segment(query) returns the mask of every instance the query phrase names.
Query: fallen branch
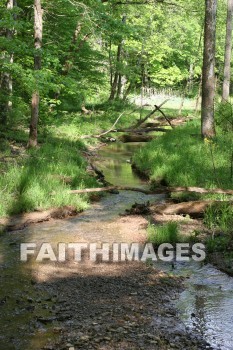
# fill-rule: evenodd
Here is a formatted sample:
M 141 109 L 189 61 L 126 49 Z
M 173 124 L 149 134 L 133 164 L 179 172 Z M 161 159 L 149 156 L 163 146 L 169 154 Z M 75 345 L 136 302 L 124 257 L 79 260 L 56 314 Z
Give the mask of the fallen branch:
M 216 189 L 208 189 L 196 187 L 162 187 L 158 189 L 156 189 L 156 193 L 160 193 L 179 192 L 190 192 L 203 194 L 207 193 L 208 194 L 220 194 L 233 195 L 233 190 Z
M 11 217 L 1 218 L 0 221 L 0 229 L 4 231 L 10 231 L 21 230 L 30 225 L 30 224 L 39 223 L 53 219 L 62 219 L 71 216 L 77 215 L 78 212 L 76 208 L 72 206 L 62 206 L 64 207 L 50 209 L 42 212 L 38 211 L 33 212 L 29 213 L 24 213 Z
M 175 128 L 174 127 L 171 122 L 170 120 L 161 109 L 160 106 L 155 105 L 156 108 L 157 106 L 157 109 L 162 115 L 166 121 L 167 121 L 171 128 Z
M 176 204 L 164 204 L 154 205 L 150 208 L 152 213 L 156 214 L 165 215 L 178 215 L 182 214 L 185 215 L 189 215 L 192 217 L 196 218 L 203 217 L 205 210 L 211 205 L 215 203 L 230 203 L 232 206 L 233 204 L 232 202 L 215 201 L 211 200 L 206 200 L 208 201 L 196 201 L 184 202 Z
M 99 135 L 94 136 L 97 138 L 99 138 L 111 132 L 111 130 L 112 132 L 115 126 L 118 122 L 124 113 L 124 112 L 120 114 L 110 129 L 104 132 Z
M 158 106 L 155 106 L 155 109 L 150 112 L 146 117 L 141 120 L 138 121 L 136 125 L 132 127 L 132 129 L 136 129 L 137 128 L 142 124 L 154 114 L 157 110 L 161 109 L 162 106 L 168 101 L 170 100 L 168 99 L 167 99 Z
M 123 142 L 123 143 L 134 142 L 148 142 L 152 140 L 153 140 L 154 137 L 150 135 L 146 135 L 137 133 L 132 133 L 128 134 L 124 134 L 119 137 L 119 140 Z
M 99 192 L 116 191 L 122 190 L 129 191 L 133 191 L 140 192 L 146 194 L 153 194 L 153 192 L 151 191 L 140 188 L 129 187 L 125 186 L 107 186 L 109 187 L 96 188 L 92 188 L 77 190 L 72 190 L 68 192 L 71 194 L 81 194 Z
M 98 135 L 94 135 L 88 136 L 90 135 L 85 135 L 81 138 L 101 138 L 101 137 L 106 135 L 114 130 L 114 128 L 124 113 L 123 111 L 118 117 L 110 129 Z M 131 113 L 129 113 L 125 115 L 130 115 L 136 111 L 140 108 L 141 108 L 141 107 L 137 107 L 137 108 L 130 112 Z M 146 104 L 142 106 L 143 107 L 148 105 Z
M 113 132 L 126 132 L 141 133 L 146 132 L 146 133 L 154 131 L 162 132 L 166 132 L 170 130 L 168 129 L 157 127 L 152 127 L 154 128 L 150 128 L 134 129 L 129 128 L 125 129 L 119 129 L 111 131 Z
M 192 192 L 199 193 L 204 194 L 202 193 L 220 194 L 233 195 L 233 190 L 213 189 L 207 189 L 195 187 L 162 187 L 158 189 L 152 191 L 143 189 L 142 188 L 138 188 L 126 186 L 106 186 L 108 187 L 96 188 L 83 189 L 77 190 L 72 190 L 68 192 L 71 194 L 81 194 L 99 192 L 104 192 L 117 190 L 134 191 L 140 192 L 146 194 L 159 194 L 163 193 L 180 192 Z M 200 202 L 196 201 L 192 203 L 199 203 Z M 186 203 L 190 203 L 192 202 L 184 202 Z M 204 202 L 208 202 L 208 201 L 201 201 Z M 210 201 L 209 202 L 213 202 L 214 201 Z M 180 202 L 178 205 L 181 204 Z

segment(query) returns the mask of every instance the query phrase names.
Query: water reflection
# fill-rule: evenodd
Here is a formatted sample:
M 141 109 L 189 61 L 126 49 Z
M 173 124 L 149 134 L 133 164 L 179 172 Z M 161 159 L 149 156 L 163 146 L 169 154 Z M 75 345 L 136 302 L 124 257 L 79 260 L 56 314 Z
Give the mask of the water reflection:
M 119 186 L 126 186 L 139 187 L 143 188 L 146 187 L 146 182 L 140 179 L 134 172 L 131 167 L 130 161 L 133 153 L 137 149 L 141 147 L 144 143 L 113 143 L 104 148 L 99 151 L 100 159 L 96 163 L 99 169 L 103 171 L 106 181 L 112 184 Z

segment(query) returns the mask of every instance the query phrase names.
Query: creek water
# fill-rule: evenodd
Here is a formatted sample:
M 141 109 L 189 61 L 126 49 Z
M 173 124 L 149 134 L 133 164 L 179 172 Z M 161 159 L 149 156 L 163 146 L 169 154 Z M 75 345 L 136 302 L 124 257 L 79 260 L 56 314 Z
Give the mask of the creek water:
M 27 227 L 23 230 L 5 234 L 1 237 L 0 252 L 0 281 L 1 285 L 0 292 L 0 350 L 41 349 L 48 339 L 54 336 L 50 329 L 36 320 L 50 315 L 50 311 L 47 307 L 49 298 L 39 284 L 36 289 L 32 290 L 39 267 L 32 264 L 22 265 L 19 261 L 19 242 L 37 242 L 37 244 L 48 241 L 55 244 L 59 242 L 72 242 L 76 241 L 85 242 L 109 242 L 114 241 L 116 236 L 119 240 L 127 235 L 126 231 L 130 229 L 123 223 L 119 222 L 119 213 L 122 213 L 134 203 L 144 203 L 148 201 L 161 201 L 165 198 L 161 195 L 146 195 L 140 192 L 120 191 L 120 194 L 109 194 L 105 196 L 97 203 L 93 203 L 89 209 L 76 217 L 65 220 L 56 220 Z M 185 326 L 198 333 L 208 341 L 214 349 L 228 350 L 233 349 L 233 279 L 220 272 L 210 265 L 201 266 L 200 264 L 188 263 L 176 263 L 173 271 L 170 265 L 158 263 L 157 267 L 162 270 L 181 275 L 187 276 L 185 288 L 178 301 L 175 302 Z M 134 151 L 144 144 L 133 144 L 113 143 L 99 151 L 99 157 L 96 164 L 103 172 L 107 181 L 115 185 L 122 185 L 147 188 L 147 183 L 139 178 L 131 169 L 130 160 Z
M 199 263 L 184 262 L 175 264 L 175 269 L 171 270 L 170 264 L 157 263 L 157 267 L 165 271 L 188 277 L 185 284 L 185 290 L 176 303 L 181 318 L 185 325 L 205 338 L 214 349 L 229 350 L 233 350 L 233 278 L 219 271 L 210 264 L 203 266 Z M 132 171 L 130 165 L 126 162 L 131 157 L 133 153 L 141 144 L 114 144 L 105 148 L 100 154 L 103 158 L 101 168 L 108 181 L 115 185 L 147 186 Z

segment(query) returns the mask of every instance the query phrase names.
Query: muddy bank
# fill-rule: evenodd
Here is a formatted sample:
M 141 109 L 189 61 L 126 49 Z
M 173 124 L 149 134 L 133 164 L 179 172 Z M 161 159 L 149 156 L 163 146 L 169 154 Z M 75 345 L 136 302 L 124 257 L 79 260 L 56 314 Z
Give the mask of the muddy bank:
M 83 269 L 82 273 L 77 272 L 67 280 L 67 276 L 63 281 L 62 272 L 59 279 L 55 283 L 45 282 L 43 286 L 47 292 L 48 288 L 51 294 L 58 292 L 60 296 L 54 310 L 53 314 L 56 326 L 53 331 L 59 331 L 59 339 L 54 343 L 52 342 L 44 347 L 44 349 L 67 349 L 72 346 L 76 349 L 153 349 L 158 349 L 162 350 L 174 348 L 183 350 L 194 349 L 199 350 L 208 348 L 197 334 L 189 332 L 181 322 L 174 307 L 169 301 L 176 299 L 181 289 L 181 278 L 171 277 L 165 273 L 160 273 L 154 269 L 140 264 L 130 263 L 125 265 L 111 266 L 101 264 L 93 269 Z M 59 303 L 60 299 L 64 302 Z M 67 275 L 64 269 L 64 274 Z
M 5 232 L 12 231 L 21 230 L 30 225 L 40 223 L 54 219 L 62 219 L 74 216 L 78 214 L 78 212 L 76 208 L 71 206 L 65 206 L 63 207 L 58 208 L 54 208 L 44 211 L 39 211 L 28 213 L 23 213 L 19 215 L 15 215 L 10 217 L 1 218 L 0 221 L 0 231 Z
M 232 277 L 233 277 L 233 256 L 228 251 L 228 255 L 224 252 L 215 252 L 213 253 L 208 253 L 207 257 L 207 261 L 216 267 L 216 268 Z

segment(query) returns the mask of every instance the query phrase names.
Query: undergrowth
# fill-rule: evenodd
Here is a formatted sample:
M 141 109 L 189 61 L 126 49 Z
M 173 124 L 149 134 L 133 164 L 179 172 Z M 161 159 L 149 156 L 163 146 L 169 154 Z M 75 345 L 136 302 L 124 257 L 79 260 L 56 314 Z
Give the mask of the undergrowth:
M 148 241 L 153 244 L 157 246 L 164 243 L 170 243 L 172 244 L 180 242 L 181 238 L 179 232 L 178 224 L 175 222 L 171 221 L 166 224 L 162 225 L 158 225 L 150 224 L 147 229 L 147 233 Z
M 46 209 L 52 207 L 59 207 L 65 205 L 70 205 L 75 206 L 78 210 L 82 210 L 86 208 L 88 204 L 88 197 L 84 195 L 73 195 L 68 193 L 71 188 L 79 188 L 92 187 L 96 184 L 95 180 L 86 174 L 86 166 L 85 162 L 81 156 L 80 151 L 83 147 L 81 143 L 77 142 L 57 140 L 47 140 L 40 148 L 27 151 L 21 157 L 7 163 L 2 169 L 2 174 L 0 180 L 0 194 L 1 198 L 0 205 L 0 216 L 32 211 L 36 209 Z
M 224 188 L 232 188 L 233 182 L 231 166 L 231 158 L 232 140 L 231 135 L 219 133 L 216 139 L 212 141 L 207 140 L 203 141 L 200 135 L 200 120 L 195 120 L 166 133 L 150 142 L 144 147 L 138 150 L 134 156 L 133 161 L 141 171 L 148 173 L 152 181 L 163 180 L 171 186 L 195 186 L 211 188 L 221 187 Z

